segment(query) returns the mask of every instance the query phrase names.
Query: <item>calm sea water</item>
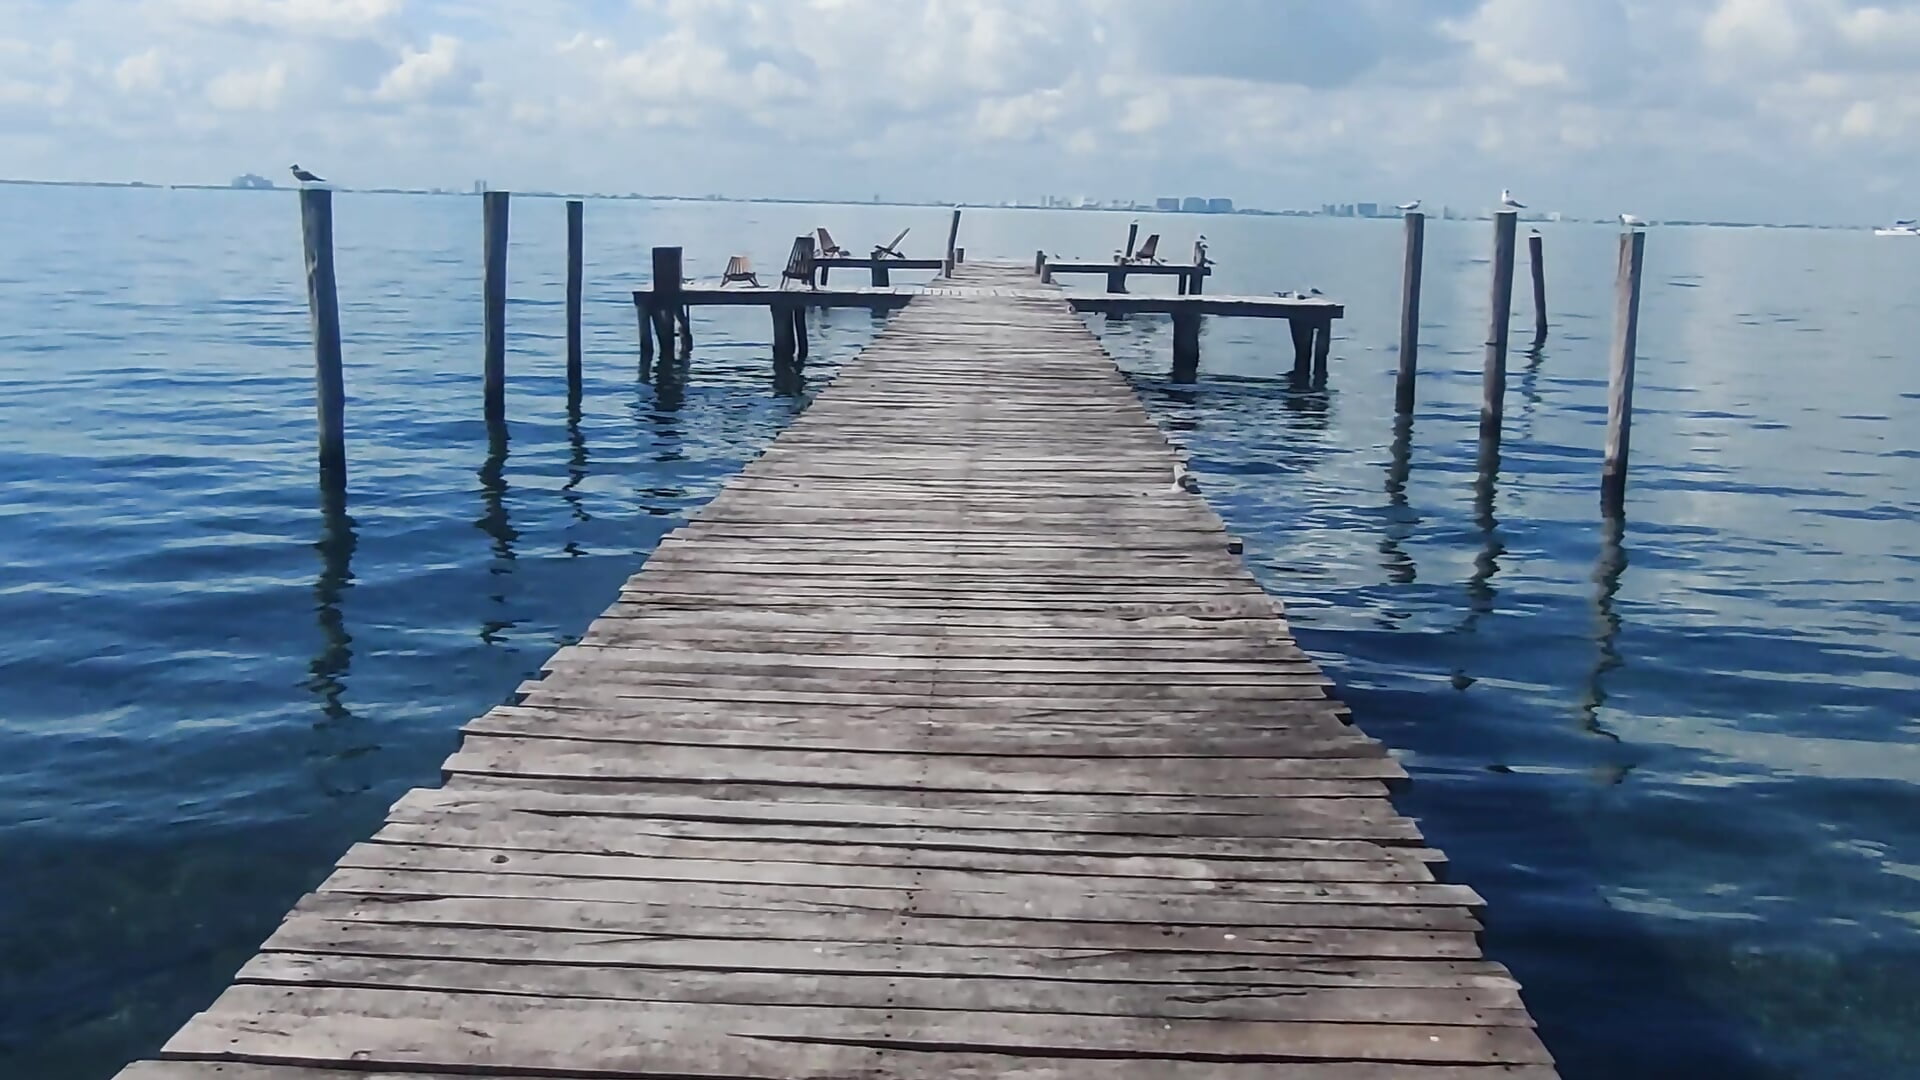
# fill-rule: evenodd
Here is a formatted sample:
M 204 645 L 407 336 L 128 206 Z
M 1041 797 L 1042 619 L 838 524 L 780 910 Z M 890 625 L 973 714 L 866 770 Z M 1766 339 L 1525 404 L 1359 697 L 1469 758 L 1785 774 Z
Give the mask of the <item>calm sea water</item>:
M 1649 236 L 1631 510 L 1617 527 L 1601 522 L 1596 497 L 1615 234 L 1600 226 L 1545 226 L 1555 334 L 1537 354 L 1515 349 L 1499 467 L 1481 469 L 1474 447 L 1489 226 L 1430 223 L 1420 409 L 1406 429 L 1391 420 L 1399 230 L 1381 221 L 1145 218 L 1179 252 L 1204 225 L 1227 292 L 1317 287 L 1349 303 L 1327 388 L 1291 387 L 1282 325 L 1213 321 L 1197 386 L 1170 383 L 1165 320 L 1093 321 L 1157 418 L 1191 449 L 1206 491 L 1371 733 L 1403 749 L 1418 781 L 1402 802 L 1491 903 L 1490 953 L 1515 967 L 1567 1076 L 1882 1077 L 1920 1072 L 1920 583 L 1919 372 L 1911 343 L 1920 339 L 1920 245 L 1850 233 L 1657 229 Z M 775 386 L 764 314 L 702 311 L 692 380 L 673 395 L 636 383 L 630 288 L 652 243 L 684 243 L 690 273 L 711 274 L 735 251 L 777 268 L 789 237 L 822 222 L 855 248 L 910 224 L 909 253 L 932 252 L 945 237 L 941 210 L 591 202 L 587 208 L 589 373 L 583 416 L 568 423 L 561 353 L 563 206 L 547 199 L 514 203 L 508 439 L 491 441 L 480 420 L 477 200 L 341 194 L 336 210 L 349 400 L 350 505 L 324 507 L 313 482 L 312 378 L 292 195 L 0 187 L 0 1076 L 106 1078 L 205 1004 L 286 910 L 405 788 L 433 781 L 462 721 L 500 699 L 599 611 L 656 542 L 777 431 L 877 325 L 866 312 L 819 319 L 807 387 Z M 1099 257 L 1120 241 L 1126 219 L 1102 214 L 969 211 L 963 238 L 971 256 L 1030 259 L 1035 249 Z

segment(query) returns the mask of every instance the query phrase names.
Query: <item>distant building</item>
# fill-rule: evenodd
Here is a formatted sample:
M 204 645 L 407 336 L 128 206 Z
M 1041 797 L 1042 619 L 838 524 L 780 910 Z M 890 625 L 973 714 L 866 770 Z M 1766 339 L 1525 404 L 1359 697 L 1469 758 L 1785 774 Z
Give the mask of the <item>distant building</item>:
M 1337 212 L 1337 207 L 1333 204 L 1322 204 L 1321 213 L 1325 216 L 1336 216 Z
M 1233 199 L 1228 198 L 1221 198 L 1215 197 L 1207 200 L 1206 210 L 1210 213 L 1232 213 L 1234 209 Z
M 1379 207 L 1377 203 L 1369 202 L 1357 203 L 1357 216 L 1364 218 L 1372 218 L 1378 216 Z
M 1155 208 L 1160 211 L 1176 212 L 1181 209 L 1181 200 L 1177 197 L 1158 197 L 1155 202 Z
M 1182 212 L 1203 213 L 1207 211 L 1207 200 L 1201 197 L 1189 196 L 1182 199 L 1181 208 Z
M 247 173 L 234 178 L 230 183 L 230 187 L 235 189 L 270 190 L 276 187 L 275 182 L 255 174 Z
M 489 190 L 487 182 L 483 180 L 474 180 L 472 186 L 472 193 L 477 194 L 482 194 Z
M 1351 217 L 1355 216 L 1356 209 L 1354 204 L 1341 204 L 1338 211 L 1338 216 L 1347 217 Z

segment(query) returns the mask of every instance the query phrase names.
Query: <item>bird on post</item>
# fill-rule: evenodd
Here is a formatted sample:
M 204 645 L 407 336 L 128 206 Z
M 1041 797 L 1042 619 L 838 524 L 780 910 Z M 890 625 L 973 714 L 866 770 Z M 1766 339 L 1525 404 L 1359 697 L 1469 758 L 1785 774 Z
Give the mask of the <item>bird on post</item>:
M 289 166 L 292 175 L 300 184 L 318 183 L 326 183 L 323 178 L 295 164 Z
M 1620 224 L 1629 228 L 1638 228 L 1643 227 L 1647 224 L 1645 220 L 1635 215 L 1627 213 L 1620 213 L 1619 218 Z
M 1503 188 L 1500 197 L 1500 204 L 1503 209 L 1521 209 L 1526 208 L 1526 204 L 1519 201 L 1512 196 L 1509 189 Z
M 1395 205 L 1397 209 L 1403 212 L 1411 212 L 1419 209 L 1421 202 L 1420 198 L 1411 201 Z

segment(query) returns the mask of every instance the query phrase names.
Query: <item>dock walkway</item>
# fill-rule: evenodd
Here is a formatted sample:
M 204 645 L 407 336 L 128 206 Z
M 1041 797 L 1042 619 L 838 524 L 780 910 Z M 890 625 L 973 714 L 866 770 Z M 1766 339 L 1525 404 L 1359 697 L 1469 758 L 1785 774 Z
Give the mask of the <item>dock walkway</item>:
M 1109 358 L 1067 304 L 994 267 L 963 266 L 953 286 L 915 298 L 768 449 L 654 554 L 577 644 L 558 650 L 521 700 L 472 720 L 439 788 L 413 790 L 287 919 L 226 992 L 124 1080 L 389 1080 L 424 1076 L 924 1080 L 1545 1080 L 1555 1073 L 1507 970 L 1480 957 L 1477 895 L 1434 878 L 1439 859 L 1386 798 L 1401 766 L 1354 728 L 1203 500 L 1174 484 L 1173 453 Z

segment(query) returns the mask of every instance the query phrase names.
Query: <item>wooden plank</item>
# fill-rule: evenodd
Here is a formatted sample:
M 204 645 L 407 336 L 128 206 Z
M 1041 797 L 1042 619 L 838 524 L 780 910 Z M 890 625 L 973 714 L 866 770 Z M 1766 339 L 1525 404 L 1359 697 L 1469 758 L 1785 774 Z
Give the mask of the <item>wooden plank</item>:
M 1157 1060 L 1021 1057 L 912 1050 L 899 1051 L 824 1043 L 807 1044 L 748 1044 L 730 1053 L 723 1067 L 697 1052 L 676 1045 L 659 1048 L 633 1071 L 597 1073 L 598 1077 L 664 1080 L 711 1077 L 721 1080 L 845 1080 L 852 1076 L 897 1077 L 901 1080 L 1273 1080 L 1272 1064 Z M 171 1060 L 135 1063 L 119 1074 L 120 1080 L 464 1080 L 474 1073 L 425 1072 L 410 1063 L 404 1073 L 356 1067 L 340 1070 L 299 1065 Z M 1550 1080 L 1555 1075 L 1550 1066 L 1449 1066 L 1369 1062 L 1291 1062 L 1286 1066 L 1286 1080 Z M 567 1080 L 586 1080 L 580 1074 L 545 1071 L 494 1075 L 537 1075 Z

